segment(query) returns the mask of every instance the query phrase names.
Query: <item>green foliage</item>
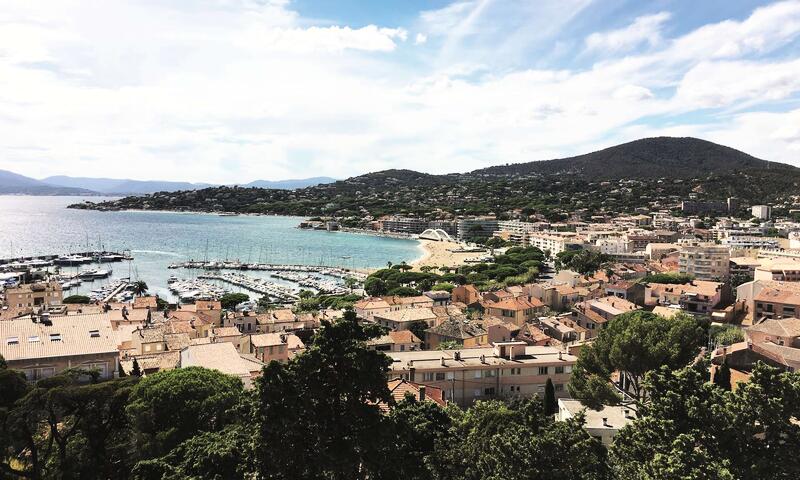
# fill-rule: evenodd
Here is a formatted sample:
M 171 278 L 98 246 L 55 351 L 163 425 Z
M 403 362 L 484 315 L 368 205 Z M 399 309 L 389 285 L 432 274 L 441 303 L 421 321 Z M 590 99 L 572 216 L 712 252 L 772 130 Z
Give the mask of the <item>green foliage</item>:
M 543 402 L 543 410 L 545 415 L 553 415 L 558 412 L 558 407 L 557 402 L 555 396 L 555 391 L 554 386 L 552 381 L 549 377 L 546 382 L 545 389 L 545 394 Z
M 148 286 L 146 282 L 141 280 L 139 280 L 132 283 L 131 287 L 134 294 L 138 296 L 144 296 L 148 290 Z
M 90 304 L 91 300 L 88 296 L 82 295 L 70 295 L 63 299 L 62 303 L 67 304 Z
M 137 446 L 145 455 L 153 457 L 163 456 L 180 444 L 198 433 L 220 431 L 231 421 L 231 409 L 239 402 L 243 387 L 240 379 L 212 370 L 190 367 L 168 371 L 164 371 L 143 377 L 134 389 L 127 410 L 138 432 L 136 440 Z
M 642 282 L 647 283 L 674 284 L 685 284 L 690 282 L 694 279 L 693 275 L 673 272 L 671 273 L 665 273 L 649 274 L 642 279 Z
M 410 287 L 400 286 L 392 289 L 387 294 L 393 296 L 408 297 L 417 296 L 422 293 L 418 290 Z
M 370 472 L 378 470 L 387 460 L 380 451 L 383 419 L 376 402 L 389 402 L 385 371 L 391 361 L 384 354 L 367 349 L 365 342 L 371 336 L 357 323 L 354 311 L 346 311 L 344 318 L 334 323 L 324 322 L 307 351 L 284 364 L 273 362 L 267 366 L 258 381 L 258 422 L 260 433 L 257 454 L 260 478 L 269 479 L 352 479 L 367 478 Z
M 709 328 L 709 334 L 713 341 L 720 345 L 727 346 L 744 341 L 744 333 L 741 328 L 733 325 L 711 325 Z
M 757 364 L 748 383 L 742 383 L 734 393 L 705 382 L 705 372 L 691 366 L 676 371 L 666 366 L 653 371 L 647 377 L 647 389 L 650 395 L 649 402 L 643 405 L 636 420 L 620 432 L 611 449 L 610 456 L 617 478 L 685 479 L 796 478 L 800 473 L 800 459 L 796 454 L 800 441 L 800 427 L 793 421 L 800 410 L 800 376 L 796 373 L 782 373 L 777 369 Z
M 137 359 L 134 357 L 132 364 L 131 375 L 133 376 L 140 377 L 142 376 L 142 372 L 139 364 Z
M 603 405 L 620 403 L 621 398 L 610 382 L 612 372 L 618 371 L 625 384 L 627 394 L 637 403 L 647 398 L 643 383 L 645 374 L 662 366 L 678 369 L 689 364 L 698 353 L 704 342 L 704 331 L 697 319 L 688 315 L 679 314 L 669 319 L 647 312 L 635 311 L 620 315 L 606 324 L 592 344 L 582 349 L 575 366 L 569 388 L 572 395 L 591 408 L 600 409 Z
M 583 275 L 590 275 L 604 268 L 607 264 L 613 260 L 612 257 L 593 250 L 569 250 L 557 253 L 555 263 L 557 269 L 568 269 Z
M 431 290 L 436 291 L 445 291 L 449 293 L 451 293 L 455 286 L 454 284 L 447 282 L 442 282 L 434 285 Z
M 447 340 L 439 343 L 436 348 L 438 350 L 454 350 L 462 348 L 463 344 L 455 340 Z
M 729 391 L 731 390 L 731 374 L 730 369 L 726 362 L 723 363 L 716 372 L 714 376 L 714 383 L 719 386 L 719 387 Z
M 424 342 L 425 340 L 425 331 L 429 328 L 428 323 L 422 320 L 412 322 L 407 329 L 412 332 L 415 336 Z
M 232 310 L 239 304 L 245 302 L 249 300 L 249 295 L 242 293 L 225 293 L 220 299 L 221 305 L 223 309 Z

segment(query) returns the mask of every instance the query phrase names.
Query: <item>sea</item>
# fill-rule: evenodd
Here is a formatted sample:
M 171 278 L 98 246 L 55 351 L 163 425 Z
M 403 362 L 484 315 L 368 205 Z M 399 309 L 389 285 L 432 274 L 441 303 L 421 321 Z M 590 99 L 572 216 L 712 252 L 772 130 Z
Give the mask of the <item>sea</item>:
M 214 214 L 150 211 L 128 211 L 104 212 L 66 208 L 69 204 L 110 199 L 101 197 L 19 196 L 0 196 L 0 259 L 104 250 L 117 252 L 130 251 L 135 260 L 102 265 L 114 269 L 110 279 L 84 283 L 64 294 L 85 294 L 117 278 L 143 279 L 148 285 L 149 291 L 173 302 L 176 298 L 169 290 L 167 280 L 173 275 L 181 279 L 193 279 L 202 272 L 182 269 L 170 270 L 169 265 L 190 260 L 236 260 L 249 263 L 294 264 L 336 266 L 354 269 L 371 269 L 402 261 L 411 262 L 424 254 L 417 240 L 389 238 L 365 234 L 297 229 L 303 218 L 282 216 L 221 216 Z M 248 276 L 268 278 L 268 272 L 247 271 Z M 64 267 L 62 271 L 75 274 L 82 267 Z M 269 278 L 277 283 L 291 286 L 291 282 Z M 224 285 L 232 291 L 242 291 L 234 287 Z

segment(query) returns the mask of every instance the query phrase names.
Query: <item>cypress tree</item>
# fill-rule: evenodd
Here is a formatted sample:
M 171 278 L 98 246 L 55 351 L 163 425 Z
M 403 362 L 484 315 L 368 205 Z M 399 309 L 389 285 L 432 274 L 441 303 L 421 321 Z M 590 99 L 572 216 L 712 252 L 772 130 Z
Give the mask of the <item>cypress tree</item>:
M 557 407 L 555 395 L 555 391 L 554 386 L 551 379 L 549 377 L 546 383 L 545 390 L 545 394 L 543 404 L 543 408 L 545 415 L 551 416 L 557 413 Z
M 122 378 L 126 376 L 127 376 L 121 364 L 121 362 L 118 362 L 118 378 Z
M 140 377 L 142 373 L 140 367 L 136 358 L 134 357 L 131 373 L 131 375 L 135 376 Z
M 727 364 L 727 361 L 723 361 L 723 363 L 717 370 L 714 376 L 714 383 L 725 390 L 730 391 L 731 389 L 731 377 L 730 370 Z

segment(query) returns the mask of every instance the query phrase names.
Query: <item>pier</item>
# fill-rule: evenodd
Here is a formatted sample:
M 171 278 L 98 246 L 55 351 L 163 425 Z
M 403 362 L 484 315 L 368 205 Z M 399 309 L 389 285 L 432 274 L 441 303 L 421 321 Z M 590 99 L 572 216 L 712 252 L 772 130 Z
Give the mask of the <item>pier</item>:
M 358 281 L 364 281 L 368 275 L 341 267 L 316 265 L 285 264 L 245 263 L 235 261 L 187 261 L 189 262 L 176 263 L 172 264 L 167 268 L 174 269 L 180 269 L 225 270 L 237 270 L 244 271 L 248 270 L 261 271 L 293 272 L 304 273 L 317 273 L 342 279 L 351 277 Z
M 11 258 L 0 258 L 0 270 L 15 270 L 35 268 L 44 268 L 56 265 L 63 266 L 73 266 L 92 263 L 104 263 L 119 262 L 125 260 L 134 260 L 129 252 L 93 251 L 86 251 L 61 254 L 52 254 L 33 256 L 27 256 Z
M 207 274 L 198 276 L 199 279 L 220 281 L 231 284 L 249 291 L 286 301 L 295 301 L 299 299 L 299 296 L 286 287 L 270 282 L 249 277 L 245 275 L 227 273 L 229 274 Z

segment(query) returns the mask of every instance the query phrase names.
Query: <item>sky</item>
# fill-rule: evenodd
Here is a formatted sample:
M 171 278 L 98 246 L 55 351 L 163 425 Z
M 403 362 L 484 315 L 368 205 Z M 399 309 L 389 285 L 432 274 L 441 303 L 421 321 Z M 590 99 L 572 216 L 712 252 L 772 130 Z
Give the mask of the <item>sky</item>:
M 761 158 L 800 165 L 800 0 L 761 2 L 742 0 L 631 0 L 336 0 L 4 0 L 0 13 L 0 168 L 37 178 L 59 175 L 229 183 L 324 176 L 342 178 L 393 167 L 435 173 L 463 172 L 494 165 L 572 156 L 648 136 L 694 136 L 731 146 Z

